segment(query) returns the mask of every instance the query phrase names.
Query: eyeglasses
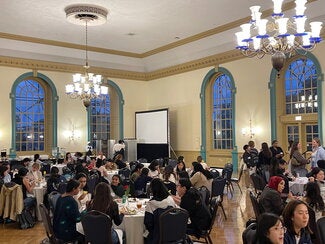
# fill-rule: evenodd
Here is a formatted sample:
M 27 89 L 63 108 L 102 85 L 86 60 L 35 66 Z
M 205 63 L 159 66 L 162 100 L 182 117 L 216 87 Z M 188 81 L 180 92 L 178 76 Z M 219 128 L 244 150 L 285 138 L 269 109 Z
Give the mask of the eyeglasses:
M 287 230 L 287 228 L 283 226 L 279 227 L 272 228 L 276 231 L 283 231 L 285 234 Z

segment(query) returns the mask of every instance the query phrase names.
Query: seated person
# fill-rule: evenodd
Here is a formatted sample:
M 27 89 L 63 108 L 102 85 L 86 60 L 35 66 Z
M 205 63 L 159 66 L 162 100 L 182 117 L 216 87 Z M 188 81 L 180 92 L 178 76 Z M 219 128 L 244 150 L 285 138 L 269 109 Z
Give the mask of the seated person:
M 78 207 L 78 205 L 73 196 L 79 194 L 79 187 L 80 183 L 72 178 L 67 184 L 66 192 L 59 197 L 57 201 L 55 210 L 53 218 L 53 229 L 56 237 L 66 242 L 78 240 L 82 240 L 83 236 L 76 230 L 76 223 L 81 220 L 81 216 Z
M 89 174 L 89 171 L 87 167 L 87 163 L 86 160 L 82 159 L 83 160 L 80 160 L 77 164 L 75 168 L 75 173 L 76 175 L 80 173 L 82 173 L 86 174 L 87 178 Z
M 181 178 L 177 186 L 177 190 L 178 196 L 173 196 L 174 202 L 182 208 L 188 211 L 191 223 L 187 227 L 187 233 L 191 235 L 195 235 L 198 239 L 202 231 L 209 229 L 211 222 L 211 215 L 205 204 L 202 201 L 200 194 L 196 188 L 192 187 L 190 180 L 185 178 Z
M 94 197 L 89 204 L 87 208 L 88 211 L 92 210 L 96 210 L 106 214 L 110 216 L 115 225 L 120 225 L 122 222 L 124 215 L 123 213 L 119 214 L 119 211 L 117 203 L 112 199 L 110 188 L 108 184 L 101 182 L 96 186 L 95 190 Z M 111 232 L 112 234 L 112 240 L 113 244 L 118 244 L 119 240 L 116 231 L 112 228 Z
M 320 188 L 317 182 L 308 182 L 306 186 L 305 193 L 306 191 L 305 195 L 302 200 L 305 201 L 315 212 L 316 221 L 317 220 L 323 216 L 323 213 L 325 209 L 324 206 L 324 202 L 320 192 Z
M 163 183 L 159 178 L 156 178 L 151 181 L 150 186 L 153 197 L 147 202 L 145 209 L 144 224 L 149 233 L 147 239 L 149 243 L 158 243 L 159 237 L 159 216 L 165 211 L 171 208 L 176 207 L 175 203 L 173 199 L 169 194 L 166 187 Z
M 157 160 L 153 160 L 153 162 L 152 160 L 149 166 L 148 165 L 149 171 L 148 176 L 152 178 L 159 178 L 160 173 L 159 164 Z
M 151 182 L 152 178 L 148 176 L 149 170 L 148 168 L 143 168 L 140 175 L 136 180 L 134 183 L 135 196 L 140 197 L 145 197 L 146 192 L 147 188 L 147 183 Z
M 87 177 L 84 173 L 80 173 L 76 175 L 75 179 L 80 183 L 79 188 L 79 192 L 78 194 L 73 196 L 76 201 L 77 201 L 79 210 L 81 212 L 86 209 L 87 202 L 88 203 L 91 199 L 91 197 L 89 193 L 88 195 Z
M 12 181 L 22 186 L 23 197 L 24 201 L 24 208 L 28 209 L 29 210 L 34 207 L 35 207 L 36 203 L 36 201 L 35 197 L 33 193 L 33 190 L 36 184 L 35 181 L 29 181 L 31 180 L 27 177 L 28 171 L 28 169 L 26 168 L 20 168 Z
M 272 243 L 276 244 L 283 243 L 284 237 L 284 233 L 286 232 L 286 228 L 284 226 L 282 219 L 277 215 L 270 213 L 262 213 L 258 218 L 256 236 L 257 243 L 267 243 L 272 244 Z
M 9 172 L 10 172 L 10 167 L 9 163 L 3 163 L 0 167 L 0 179 L 4 182 L 2 183 L 7 183 L 11 182 L 11 176 Z
M 322 169 L 318 167 L 314 167 L 306 176 L 307 177 L 309 177 L 309 181 L 315 181 L 320 184 L 324 184 L 324 179 L 325 175 L 323 170 Z
M 126 167 L 127 165 L 123 160 L 123 155 L 121 154 L 117 154 L 114 160 L 114 162 L 117 166 L 118 169 L 122 169 Z
M 264 211 L 262 212 L 273 213 L 277 215 L 281 215 L 283 210 L 285 206 L 285 203 L 281 197 L 282 192 L 285 187 L 285 182 L 283 178 L 279 176 L 272 176 L 269 181 L 268 185 L 265 187 L 260 196 L 259 202 L 262 207 Z M 288 198 L 293 198 L 292 193 L 288 193 Z
M 203 186 L 207 187 L 207 189 L 211 192 L 213 176 L 212 175 L 208 170 L 204 170 L 202 165 L 198 163 L 197 163 L 195 164 L 194 165 L 194 170 L 190 179 L 191 183 L 195 188 L 199 188 Z
M 35 181 L 37 183 L 41 182 L 43 178 L 42 174 L 40 170 L 40 164 L 36 162 L 35 162 L 32 164 L 32 168 L 30 172 L 29 170 L 28 177 L 31 181 Z
M 143 167 L 144 169 L 144 165 L 142 163 L 138 163 L 137 165 L 136 163 L 134 170 L 132 170 L 130 180 L 133 182 L 135 182 L 137 178 L 141 175 L 141 171 Z
M 121 179 L 119 175 L 115 174 L 117 175 L 113 175 L 111 185 L 111 187 L 116 196 L 121 197 L 125 194 L 125 191 L 121 183 Z

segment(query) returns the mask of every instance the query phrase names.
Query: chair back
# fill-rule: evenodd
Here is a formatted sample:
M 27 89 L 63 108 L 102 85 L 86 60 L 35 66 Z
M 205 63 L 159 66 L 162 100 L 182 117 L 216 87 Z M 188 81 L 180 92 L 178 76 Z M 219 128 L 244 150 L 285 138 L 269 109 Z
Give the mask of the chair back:
M 58 186 L 58 191 L 60 194 L 64 194 L 66 192 L 67 182 L 60 182 Z
M 175 159 L 169 159 L 168 164 L 169 165 L 173 167 L 174 169 L 176 166 L 178 161 Z
M 97 184 L 99 181 L 99 176 L 96 174 L 94 174 L 90 176 L 87 182 L 88 189 L 89 193 L 91 193 L 93 196 L 95 189 L 95 188 Z
M 198 192 L 200 193 L 203 204 L 204 202 L 206 206 L 209 206 L 210 198 L 210 192 L 206 186 L 200 186 L 202 187 L 198 188 Z
M 218 170 L 216 169 L 211 168 L 210 171 L 211 174 L 213 178 L 216 178 L 220 176 L 220 174 Z
M 61 195 L 59 192 L 55 191 L 51 192 L 48 196 L 48 198 L 50 209 L 52 213 L 53 214 L 54 214 L 57 201 Z
M 211 204 L 210 202 L 210 206 L 211 220 L 210 227 L 208 231 L 208 233 L 209 235 L 213 227 L 217 214 L 218 207 L 219 205 L 217 199 L 212 199 Z
M 84 215 L 81 220 L 82 225 L 85 237 L 85 243 L 107 244 L 112 244 L 112 238 L 111 233 L 112 223 L 111 218 L 107 215 L 101 212 L 94 210 L 92 210 Z
M 256 193 L 258 193 L 262 192 L 266 185 L 265 179 L 261 176 L 255 173 L 253 173 L 250 177 L 252 181 L 254 189 L 255 189 Z
M 55 236 L 52 223 L 51 218 L 47 209 L 43 203 L 40 203 L 39 206 L 40 213 L 42 218 L 43 225 L 45 229 L 47 236 L 52 244 L 58 243 L 57 238 L 56 240 Z
M 120 169 L 119 169 L 118 173 L 122 179 L 129 179 L 131 171 L 129 170 L 131 169 L 129 169 L 125 167 L 126 168 Z
M 325 243 L 325 217 L 321 217 L 321 218 L 317 220 L 317 227 L 319 232 L 321 243 Z
M 218 197 L 219 195 L 222 199 L 224 191 L 224 190 L 226 183 L 226 179 L 224 178 L 217 178 L 213 179 L 212 183 L 211 198 Z
M 163 181 L 164 184 L 170 193 L 170 194 L 175 195 L 176 195 L 176 184 L 174 182 L 168 181 Z
M 188 212 L 186 210 L 179 208 L 171 208 L 161 214 L 159 218 L 159 227 L 160 235 L 159 242 L 160 244 L 175 243 L 185 243 L 186 238 L 187 224 L 189 216 Z
M 242 234 L 242 236 L 243 244 L 254 244 L 256 240 L 256 236 L 257 224 L 258 223 L 254 222 L 252 223 L 246 228 Z
M 229 163 L 227 163 L 223 169 L 222 172 L 222 177 L 226 178 L 227 182 L 231 181 L 231 179 L 233 171 L 233 165 Z
M 252 205 L 255 215 L 256 218 L 258 218 L 258 217 L 261 213 L 261 209 L 259 204 L 257 198 L 251 190 L 249 193 L 249 194 Z

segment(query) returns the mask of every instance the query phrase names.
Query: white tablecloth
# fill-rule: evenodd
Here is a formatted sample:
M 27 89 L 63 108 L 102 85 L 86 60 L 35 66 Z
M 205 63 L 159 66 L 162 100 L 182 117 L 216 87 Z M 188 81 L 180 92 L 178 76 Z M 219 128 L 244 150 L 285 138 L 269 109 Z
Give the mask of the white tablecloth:
M 308 178 L 306 177 L 301 177 L 297 178 L 293 181 L 289 181 L 289 187 L 290 193 L 291 191 L 293 195 L 303 196 L 304 194 L 304 187 L 308 182 Z
M 34 187 L 33 192 L 36 199 L 36 205 L 37 203 L 36 210 L 36 215 L 38 220 L 40 221 L 42 220 L 39 208 L 39 204 L 42 203 L 43 203 L 44 194 L 45 194 L 47 189 L 46 186 L 46 182 L 42 182 L 39 186 Z
M 144 242 L 143 234 L 145 229 L 144 224 L 144 211 L 145 207 L 144 203 L 150 200 L 148 199 L 141 199 L 141 200 L 143 204 L 141 211 L 137 212 L 137 214 L 133 215 L 125 215 L 121 225 L 117 226 L 117 228 L 124 230 L 126 234 L 126 243 L 129 244 L 143 244 Z M 127 206 L 131 209 L 136 209 L 136 202 L 134 201 L 135 202 L 129 202 Z M 119 208 L 123 205 L 119 204 Z

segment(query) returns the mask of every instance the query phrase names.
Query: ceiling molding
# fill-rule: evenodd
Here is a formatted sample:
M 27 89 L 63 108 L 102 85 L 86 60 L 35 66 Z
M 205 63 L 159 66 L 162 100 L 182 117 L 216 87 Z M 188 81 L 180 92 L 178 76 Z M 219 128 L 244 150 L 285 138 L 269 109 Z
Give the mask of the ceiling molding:
M 189 43 L 194 42 L 207 37 L 219 34 L 226 31 L 236 28 L 242 24 L 249 22 L 251 16 L 247 16 L 247 17 L 240 19 L 234 21 L 217 27 L 197 34 L 183 39 L 157 48 L 143 53 L 136 53 L 117 50 L 97 47 L 92 46 L 88 46 L 88 51 L 114 55 L 125 56 L 123 57 L 143 58 L 148 57 Z M 66 42 L 45 39 L 12 34 L 8 33 L 0 32 L 0 38 L 26 42 L 36 43 L 41 44 L 61 47 L 82 50 L 86 50 L 86 46 L 84 45 L 77 44 Z M 287 3 L 283 4 L 282 8 L 284 12 L 285 11 L 295 8 L 295 3 L 292 1 Z M 273 9 L 269 9 L 262 12 L 262 17 L 267 17 L 272 15 Z M 310 3 L 319 0 L 309 0 L 308 3 Z
M 182 64 L 166 68 L 151 72 L 136 72 L 105 68 L 95 67 L 94 66 L 90 67 L 89 71 L 94 73 L 98 73 L 108 78 L 117 78 L 135 80 L 144 81 L 148 81 L 156 79 L 170 76 L 203 68 L 229 62 L 240 59 L 245 58 L 240 51 L 236 50 L 232 50 L 223 53 L 196 60 Z M 41 71 L 41 70 L 62 72 L 73 73 L 80 72 L 84 72 L 84 68 L 79 65 L 75 65 L 53 62 L 28 59 L 16 58 L 12 57 L 0 56 L 0 66 L 3 66 L 28 69 Z

